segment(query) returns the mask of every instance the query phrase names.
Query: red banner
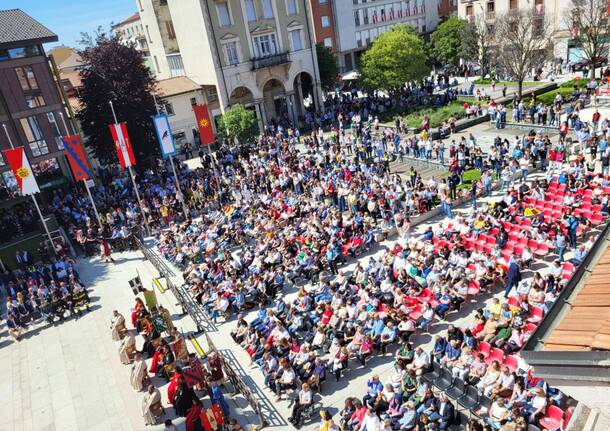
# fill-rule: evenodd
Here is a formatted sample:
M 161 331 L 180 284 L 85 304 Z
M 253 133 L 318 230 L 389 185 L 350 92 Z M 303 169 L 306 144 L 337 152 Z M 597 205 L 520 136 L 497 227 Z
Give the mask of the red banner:
M 110 124 L 109 127 L 113 140 L 119 161 L 122 168 L 126 168 L 135 165 L 135 160 L 130 140 L 127 132 L 126 123 L 125 122 L 117 124 Z
M 201 145 L 209 145 L 215 143 L 215 138 L 212 126 L 210 119 L 207 105 L 193 105 L 193 110 L 195 114 L 196 119 L 200 135 Z
M 85 180 L 91 177 L 90 170 L 86 156 L 83 147 L 80 142 L 78 133 L 70 136 L 66 136 L 62 138 L 64 143 L 65 153 L 68 159 L 73 174 L 76 181 Z

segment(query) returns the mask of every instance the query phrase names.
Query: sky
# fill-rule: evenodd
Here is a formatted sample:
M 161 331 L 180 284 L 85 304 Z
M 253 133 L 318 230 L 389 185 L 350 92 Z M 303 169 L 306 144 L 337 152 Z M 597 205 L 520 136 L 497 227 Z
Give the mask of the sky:
M 0 9 L 20 9 L 44 25 L 59 36 L 58 43 L 44 44 L 47 50 L 54 46 L 61 45 L 79 47 L 78 42 L 81 38 L 80 33 L 85 32 L 93 34 L 100 24 L 107 32 L 111 22 L 117 23 L 131 15 L 137 11 L 136 0 L 0 0 Z

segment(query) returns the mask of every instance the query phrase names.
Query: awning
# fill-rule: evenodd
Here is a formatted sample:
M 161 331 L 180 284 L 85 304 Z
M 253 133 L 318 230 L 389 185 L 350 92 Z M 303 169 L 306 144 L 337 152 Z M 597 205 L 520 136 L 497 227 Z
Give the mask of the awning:
M 342 80 L 357 80 L 360 76 L 359 72 L 355 71 L 351 71 L 346 73 L 341 76 Z

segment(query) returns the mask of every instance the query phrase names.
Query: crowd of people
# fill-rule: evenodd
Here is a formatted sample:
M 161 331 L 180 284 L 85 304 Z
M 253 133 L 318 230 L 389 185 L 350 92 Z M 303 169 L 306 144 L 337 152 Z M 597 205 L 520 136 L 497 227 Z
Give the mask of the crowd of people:
M 0 282 L 4 287 L 6 294 L 6 322 L 9 333 L 16 341 L 22 340 L 32 326 L 43 323 L 55 325 L 60 323 L 73 316 L 77 318 L 90 309 L 90 302 L 87 288 L 81 281 L 74 261 L 69 257 L 60 255 L 52 262 L 34 263 L 26 251 L 17 251 L 15 269 L 4 271 L 0 276 Z
M 194 353 L 189 353 L 184 337 L 177 331 L 167 310 L 154 302 L 148 305 L 137 295 L 129 320 L 132 329 L 128 329 L 128 323 L 123 315 L 115 309 L 111 318 L 110 327 L 112 339 L 119 344 L 118 352 L 121 362 L 130 367 L 129 382 L 135 391 L 144 392 L 141 407 L 141 413 L 146 425 L 155 425 L 167 415 L 159 387 L 167 384 L 167 401 L 173 408 L 176 417 L 185 417 L 186 431 L 209 430 L 218 429 L 223 426 L 234 431 L 243 431 L 235 419 L 230 418 L 231 410 L 224 396 L 223 389 L 225 378 L 222 359 L 218 352 L 211 352 L 203 361 Z M 165 419 L 166 429 L 175 429 L 171 419 Z M 141 349 L 139 343 L 134 332 L 141 337 Z M 204 405 L 204 399 L 209 399 L 209 408 Z

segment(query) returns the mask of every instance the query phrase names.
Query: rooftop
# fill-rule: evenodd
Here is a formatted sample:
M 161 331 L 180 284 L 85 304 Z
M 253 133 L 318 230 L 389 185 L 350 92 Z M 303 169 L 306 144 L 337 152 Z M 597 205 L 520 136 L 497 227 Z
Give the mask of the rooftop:
M 201 89 L 199 85 L 187 77 L 183 76 L 179 76 L 166 79 L 159 80 L 157 84 L 157 89 L 160 96 L 171 96 L 185 93 L 190 92 Z
M 115 24 L 111 25 L 113 29 L 132 22 L 139 20 L 140 18 L 139 12 L 137 12 L 135 13 L 124 20 Z
M 16 45 L 21 42 L 29 41 L 41 43 L 58 41 L 58 36 L 43 25 L 19 9 L 10 9 L 8 10 L 0 10 L 0 45 Z

